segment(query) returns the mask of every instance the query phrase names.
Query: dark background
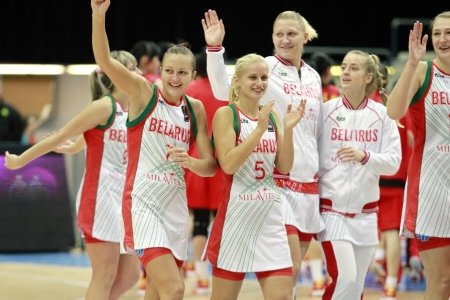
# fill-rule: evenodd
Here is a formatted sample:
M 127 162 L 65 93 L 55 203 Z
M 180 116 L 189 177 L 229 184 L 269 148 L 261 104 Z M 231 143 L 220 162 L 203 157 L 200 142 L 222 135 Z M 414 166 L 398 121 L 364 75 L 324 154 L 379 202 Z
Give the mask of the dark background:
M 107 30 L 112 50 L 117 49 L 129 50 L 136 41 L 143 39 L 174 42 L 184 40 L 191 43 L 193 52 L 200 50 L 204 44 L 203 34 L 200 21 L 205 10 L 209 8 L 216 9 L 225 22 L 226 30 L 225 44 L 228 58 L 235 58 L 250 52 L 256 52 L 266 56 L 272 53 L 271 33 L 274 18 L 283 10 L 294 10 L 302 14 L 319 33 L 319 37 L 308 45 L 313 46 L 325 46 L 358 48 L 375 47 L 391 49 L 391 22 L 393 18 L 409 18 L 422 20 L 432 18 L 437 14 L 450 8 L 450 1 L 446 0 L 419 1 L 420 5 L 413 5 L 412 0 L 370 1 L 344 1 L 298 0 L 294 1 L 272 0 L 264 0 L 272 3 L 268 6 L 260 1 L 244 1 L 224 0 L 220 1 L 130 0 L 112 0 L 107 16 Z M 2 31 L 0 38 L 0 63 L 94 63 L 91 47 L 91 9 L 89 0 L 65 0 L 61 1 L 47 0 L 2 0 L 0 4 L 0 24 Z M 398 43 L 400 50 L 406 50 L 409 26 L 404 26 L 399 32 Z
M 1 142 L 0 147 L 0 252 L 47 251 L 66 250 L 72 248 L 75 244 L 74 228 L 72 206 L 68 193 L 64 156 L 56 153 L 49 153 L 38 158 L 23 168 L 16 170 L 9 170 L 4 167 L 4 157 L 3 153 L 7 150 L 13 153 L 21 153 L 30 147 L 14 143 Z M 17 175 L 21 175 L 24 183 L 29 185 L 35 175 L 39 176 L 42 186 L 27 186 L 14 189 L 14 183 Z

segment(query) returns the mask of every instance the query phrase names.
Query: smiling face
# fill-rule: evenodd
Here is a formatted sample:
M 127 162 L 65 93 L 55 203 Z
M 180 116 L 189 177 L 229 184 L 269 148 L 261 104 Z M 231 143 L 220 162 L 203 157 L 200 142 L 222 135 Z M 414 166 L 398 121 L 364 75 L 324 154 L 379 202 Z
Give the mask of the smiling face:
M 436 53 L 440 60 L 450 63 L 450 11 L 449 13 L 440 15 L 434 20 L 432 29 L 431 34 L 433 47 Z
M 236 61 L 235 70 L 231 80 L 229 95 L 230 102 L 237 102 L 242 98 L 249 99 L 253 99 L 259 103 L 260 98 L 263 96 L 266 90 L 268 82 L 268 67 L 266 62 L 263 57 L 257 54 L 252 53 L 241 57 Z
M 181 96 L 185 93 L 186 89 L 195 75 L 193 67 L 192 57 L 188 55 L 182 54 L 174 54 L 170 53 L 165 55 L 162 63 L 161 70 L 162 91 L 165 98 L 171 101 L 178 102 Z
M 249 62 L 242 71 L 236 79 L 236 85 L 239 90 L 239 95 L 240 99 L 252 99 L 259 102 L 259 100 L 264 94 L 267 88 L 268 82 L 268 69 L 267 65 L 264 61 L 258 60 L 254 60 L 256 61 Z

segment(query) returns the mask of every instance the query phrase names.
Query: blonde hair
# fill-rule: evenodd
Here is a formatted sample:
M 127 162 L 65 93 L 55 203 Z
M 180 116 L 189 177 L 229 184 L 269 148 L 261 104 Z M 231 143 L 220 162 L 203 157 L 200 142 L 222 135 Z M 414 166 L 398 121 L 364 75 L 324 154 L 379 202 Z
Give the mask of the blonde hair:
M 430 32 L 432 32 L 433 28 L 435 23 L 438 18 L 450 18 L 450 11 L 445 11 L 441 13 L 434 17 L 430 25 Z
M 92 100 L 96 100 L 104 96 L 113 92 L 115 87 L 110 78 L 102 71 L 100 67 L 97 67 L 89 76 L 89 81 L 91 90 Z M 136 67 L 137 66 L 137 62 L 134 56 L 130 53 L 126 51 L 121 50 L 119 51 L 113 51 L 109 54 L 112 58 L 118 61 L 125 66 L 130 63 Z
M 372 81 L 366 85 L 365 92 L 366 96 L 370 96 L 374 92 L 377 90 L 380 90 L 383 102 L 387 101 L 387 94 L 381 90 L 384 89 L 384 77 L 380 70 L 380 60 L 378 56 L 374 54 L 370 54 L 364 51 L 358 50 L 351 50 L 347 54 L 354 54 L 359 55 L 365 58 L 365 65 L 367 73 L 372 74 Z
M 237 80 L 242 74 L 246 67 L 250 65 L 259 62 L 263 62 L 267 67 L 267 64 L 264 58 L 260 55 L 253 53 L 251 53 L 243 56 L 236 61 L 234 74 L 233 75 L 231 81 L 229 93 L 229 101 L 232 102 L 237 102 L 239 99 L 239 95 L 240 91 L 238 86 L 237 85 Z
M 293 20 L 297 22 L 298 22 L 300 28 L 303 32 L 307 33 L 308 39 L 306 40 L 310 41 L 316 38 L 318 38 L 318 34 L 317 32 L 304 17 L 297 12 L 293 11 L 285 11 L 281 13 L 275 18 L 274 25 L 275 27 L 275 23 L 280 20 Z

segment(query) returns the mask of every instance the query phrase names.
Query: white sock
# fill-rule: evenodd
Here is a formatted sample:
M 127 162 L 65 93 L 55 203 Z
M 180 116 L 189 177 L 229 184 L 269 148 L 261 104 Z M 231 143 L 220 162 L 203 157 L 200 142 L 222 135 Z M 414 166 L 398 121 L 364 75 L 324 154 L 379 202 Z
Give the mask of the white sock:
M 397 277 L 395 276 L 388 276 L 386 279 L 385 283 L 385 287 L 394 288 L 396 288 L 397 284 Z
M 384 260 L 385 258 L 385 250 L 381 248 L 377 248 L 374 255 L 374 260 Z
M 198 279 L 208 279 L 209 277 L 208 268 L 207 270 L 207 265 L 206 261 L 200 260 L 196 260 L 195 263 L 195 271 L 197 275 Z

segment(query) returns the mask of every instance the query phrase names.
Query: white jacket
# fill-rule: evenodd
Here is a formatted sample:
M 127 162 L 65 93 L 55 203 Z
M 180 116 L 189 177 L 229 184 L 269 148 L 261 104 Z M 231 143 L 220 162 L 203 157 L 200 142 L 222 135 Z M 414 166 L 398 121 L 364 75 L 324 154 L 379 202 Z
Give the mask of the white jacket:
M 330 210 L 345 214 L 364 213 L 374 212 L 378 210 L 379 190 L 379 175 L 392 175 L 396 173 L 400 165 L 401 157 L 401 145 L 396 122 L 387 116 L 386 107 L 371 99 L 365 99 L 358 109 L 352 109 L 347 99 L 339 97 L 322 104 L 321 117 L 319 131 L 319 159 L 320 163 L 319 176 L 319 186 L 322 211 Z M 336 153 L 342 147 L 354 147 L 366 152 L 366 158 L 361 162 L 339 162 Z

